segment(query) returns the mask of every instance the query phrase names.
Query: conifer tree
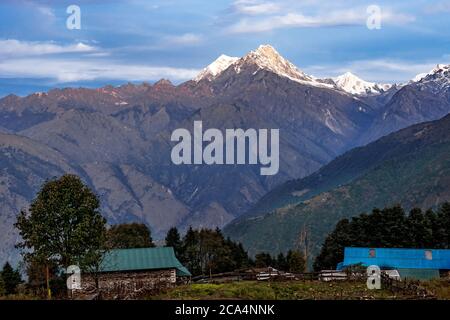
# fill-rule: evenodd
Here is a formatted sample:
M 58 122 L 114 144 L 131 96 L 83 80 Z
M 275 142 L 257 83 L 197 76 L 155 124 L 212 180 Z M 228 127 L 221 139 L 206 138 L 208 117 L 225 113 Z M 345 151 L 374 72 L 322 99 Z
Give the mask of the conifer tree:
M 4 294 L 8 295 L 17 293 L 17 289 L 18 285 L 22 282 L 21 276 L 19 271 L 13 269 L 9 262 L 6 262 L 1 273 L 2 284 L 3 288 Z

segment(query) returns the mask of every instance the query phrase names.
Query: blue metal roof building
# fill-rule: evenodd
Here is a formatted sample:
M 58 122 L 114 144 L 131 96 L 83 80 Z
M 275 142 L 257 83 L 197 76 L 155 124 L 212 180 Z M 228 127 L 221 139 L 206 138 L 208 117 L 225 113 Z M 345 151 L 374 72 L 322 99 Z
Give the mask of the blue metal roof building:
M 344 250 L 344 262 L 337 267 L 341 269 L 353 265 L 360 264 L 364 266 L 376 265 L 383 269 L 397 269 L 402 277 L 414 277 L 413 274 L 417 274 L 417 278 L 433 278 L 439 275 L 439 270 L 450 270 L 450 250 L 446 249 L 420 249 L 398 248 L 370 248 L 346 247 Z
M 373 265 L 378 265 L 379 267 L 392 268 L 430 269 L 446 270 L 450 270 L 450 250 L 444 249 L 418 249 L 396 248 L 364 248 L 346 247 L 344 250 L 344 258 L 343 267 L 356 264 L 361 264 L 366 266 Z

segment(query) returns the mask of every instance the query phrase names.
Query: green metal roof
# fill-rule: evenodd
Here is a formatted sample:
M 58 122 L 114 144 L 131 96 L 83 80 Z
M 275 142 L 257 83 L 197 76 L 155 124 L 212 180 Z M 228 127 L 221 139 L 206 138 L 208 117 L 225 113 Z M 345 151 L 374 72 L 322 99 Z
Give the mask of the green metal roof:
M 107 252 L 102 262 L 100 269 L 101 272 L 137 271 L 148 270 L 169 269 L 176 268 L 178 276 L 191 276 L 190 272 L 182 265 L 176 257 L 172 247 L 156 247 L 154 248 L 115 249 L 111 250 Z

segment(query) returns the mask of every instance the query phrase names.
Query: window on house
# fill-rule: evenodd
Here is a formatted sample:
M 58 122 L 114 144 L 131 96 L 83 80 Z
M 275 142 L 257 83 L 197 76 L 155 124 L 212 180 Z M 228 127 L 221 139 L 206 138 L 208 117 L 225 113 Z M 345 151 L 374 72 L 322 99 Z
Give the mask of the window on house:
M 425 256 L 426 260 L 432 260 L 432 251 L 430 250 L 425 250 Z
M 375 249 L 370 249 L 369 252 L 369 258 L 374 258 L 376 257 L 376 253 Z

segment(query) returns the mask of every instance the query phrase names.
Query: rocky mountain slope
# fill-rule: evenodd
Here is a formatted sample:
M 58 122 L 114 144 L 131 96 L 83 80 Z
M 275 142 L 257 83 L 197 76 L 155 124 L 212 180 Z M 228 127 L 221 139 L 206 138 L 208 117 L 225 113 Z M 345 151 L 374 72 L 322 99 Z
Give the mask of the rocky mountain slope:
M 433 120 L 443 117 L 450 112 L 450 69 L 448 65 L 439 65 L 427 74 L 416 77 L 416 81 L 412 81 L 408 84 L 401 87 L 384 106 L 379 110 L 378 114 L 370 128 L 361 138 L 361 144 L 367 143 L 392 132 L 416 123 Z
M 383 207 L 399 203 L 408 208 L 415 206 L 426 208 L 435 206 L 450 199 L 450 115 L 440 120 L 412 126 L 382 138 L 364 147 L 356 148 L 337 158 L 315 173 L 305 178 L 288 182 L 275 189 L 262 198 L 252 210 L 229 224 L 224 230 L 227 235 L 242 242 L 251 253 L 266 251 L 276 254 L 296 247 L 307 248 L 311 255 L 317 254 L 324 239 L 340 219 L 347 218 L 369 211 L 375 207 Z

